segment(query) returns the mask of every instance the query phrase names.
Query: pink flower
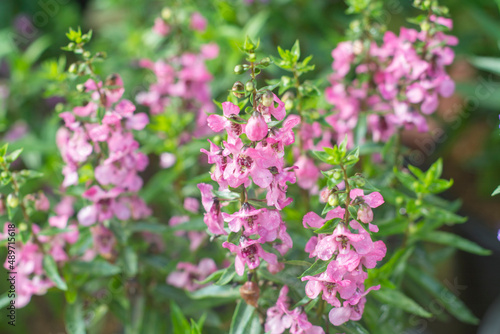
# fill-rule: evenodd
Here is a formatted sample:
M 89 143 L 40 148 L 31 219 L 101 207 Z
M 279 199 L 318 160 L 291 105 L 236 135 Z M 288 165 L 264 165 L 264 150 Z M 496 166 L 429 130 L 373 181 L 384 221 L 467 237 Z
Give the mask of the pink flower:
M 217 44 L 213 43 L 208 43 L 210 44 L 203 44 L 201 47 L 201 55 L 206 59 L 212 59 L 216 58 L 219 54 L 219 47 Z
M 206 29 L 207 23 L 206 19 L 198 12 L 194 12 L 191 16 L 190 27 L 191 29 L 199 31 L 203 31 Z
M 363 190 L 359 189 L 353 189 L 350 193 L 350 197 L 353 201 L 352 203 L 359 206 L 358 213 L 358 217 L 363 223 L 368 224 L 370 231 L 374 232 L 378 232 L 378 226 L 371 224 L 373 217 L 373 213 L 371 209 L 379 206 L 383 204 L 384 202 L 382 195 L 378 192 L 374 192 L 370 194 L 365 196 Z
M 267 310 L 267 315 L 265 325 L 265 329 L 266 333 L 275 334 L 282 334 L 286 329 L 290 329 L 290 333 L 297 334 L 325 334 L 322 328 L 318 326 L 314 326 L 308 321 L 306 313 L 300 308 L 295 308 L 294 310 L 290 310 L 289 300 L 287 296 L 288 292 L 288 286 L 284 285 L 281 290 L 277 301 L 275 305 Z
M 165 21 L 161 18 L 157 17 L 159 18 L 156 18 L 154 24 L 153 31 L 162 36 L 164 36 L 168 35 L 171 29 L 169 25 L 167 25 Z
M 177 265 L 177 270 L 168 275 L 166 282 L 171 285 L 176 286 L 174 287 L 185 289 L 189 291 L 194 291 L 204 286 L 197 283 L 196 281 L 202 281 L 212 273 L 216 271 L 217 269 L 215 262 L 209 258 L 203 258 L 197 266 L 187 262 L 179 262 Z
M 320 172 L 314 163 L 314 161 L 302 154 L 297 160 L 295 164 L 298 167 L 296 172 L 297 180 L 298 185 L 302 188 L 312 190 L 316 188 L 317 190 L 317 181 L 320 176 Z
M 268 131 L 268 126 L 262 115 L 258 112 L 254 112 L 250 118 L 245 128 L 245 132 L 248 138 L 252 141 L 259 141 L 263 139 L 267 135 Z
M 225 129 L 228 133 L 228 142 L 234 143 L 239 136 L 244 132 L 244 126 L 240 124 L 231 121 L 231 117 L 232 118 L 236 116 L 240 113 L 239 107 L 230 102 L 222 102 L 223 116 L 217 115 L 210 115 L 207 119 L 208 126 L 215 132 L 219 132 Z
M 344 302 L 344 307 L 336 307 L 331 310 L 329 314 L 329 319 L 331 323 L 335 326 L 339 326 L 348 321 L 348 320 L 352 320 L 356 321 L 360 320 L 363 312 L 366 301 L 365 297 L 368 292 L 372 290 L 380 290 L 380 285 L 377 286 L 371 287 L 364 292 L 356 294 L 353 298 Z
M 220 203 L 218 199 L 214 197 L 212 193 L 213 188 L 210 184 L 199 183 L 198 187 L 201 193 L 201 197 L 202 204 L 206 212 L 204 216 L 204 220 L 210 232 L 217 235 L 224 234 L 228 234 L 224 229 L 224 221 L 221 212 Z
M 231 252 L 236 254 L 235 264 L 235 268 L 238 275 L 242 276 L 244 272 L 245 264 L 247 265 L 249 269 L 256 269 L 260 264 L 260 260 L 261 258 L 271 265 L 278 265 L 277 256 L 274 254 L 268 253 L 263 250 L 258 240 L 247 239 L 243 237 L 239 245 L 235 245 L 226 241 L 221 245 L 225 248 L 228 248 Z
M 344 218 L 345 213 L 345 209 L 344 209 L 339 206 L 329 211 L 324 219 L 320 217 L 320 216 L 313 212 L 310 212 L 306 214 L 303 218 L 303 224 L 304 228 L 312 227 L 315 228 L 319 228 L 323 226 L 325 222 L 331 220 L 335 218 L 340 218 L 340 219 Z
M 175 155 L 171 153 L 165 152 L 160 155 L 160 167 L 165 169 L 168 168 L 169 168 L 174 165 L 176 161 L 176 157 Z
M 188 211 L 189 211 L 193 213 L 197 213 L 199 208 L 199 203 L 197 199 L 189 197 L 186 197 L 184 201 L 184 208 Z
M 38 196 L 35 201 L 35 209 L 38 211 L 48 211 L 50 208 L 50 203 L 48 199 L 43 192 L 40 192 Z
M 346 272 L 345 268 L 339 265 L 336 261 L 331 261 L 327 268 L 327 271 L 317 276 L 308 276 L 302 277 L 301 281 L 308 281 L 306 288 L 306 295 L 310 298 L 315 300 L 322 291 L 322 299 L 335 307 L 340 307 L 340 302 L 337 297 L 337 293 L 339 293 L 340 297 L 344 299 L 348 299 L 352 297 L 355 292 L 357 287 L 355 283 L 349 280 L 344 280 L 343 277 Z
M 245 149 L 241 140 L 238 138 L 234 144 L 224 142 L 227 151 L 232 154 L 234 158 L 231 162 L 228 162 L 223 175 L 231 187 L 235 188 L 243 184 L 248 185 L 249 181 L 248 176 L 251 176 L 254 183 L 260 187 L 265 188 L 269 186 L 273 180 L 273 176 L 269 170 L 264 165 L 264 158 L 258 150 L 250 147 Z

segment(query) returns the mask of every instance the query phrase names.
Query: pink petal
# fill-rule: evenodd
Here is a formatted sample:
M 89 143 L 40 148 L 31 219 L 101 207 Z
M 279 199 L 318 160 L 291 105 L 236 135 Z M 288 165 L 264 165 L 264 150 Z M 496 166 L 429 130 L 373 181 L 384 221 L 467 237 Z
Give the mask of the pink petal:
M 316 228 L 320 228 L 324 224 L 326 220 L 322 218 L 314 212 L 308 212 L 303 218 L 303 224 L 304 228 L 308 228 L 307 224 L 311 227 Z
M 219 115 L 210 115 L 207 119 L 208 126 L 215 132 L 219 132 L 223 130 L 225 126 L 228 121 L 223 117 Z
M 335 326 L 339 326 L 348 321 L 350 317 L 351 313 L 351 309 L 348 307 L 341 307 L 339 308 L 334 308 L 330 311 L 329 315 L 329 319 L 331 323 Z
M 384 200 L 382 196 L 379 192 L 374 192 L 370 194 L 365 196 L 364 197 L 365 203 L 369 205 L 371 208 L 375 208 L 383 204 L 384 202 Z
M 240 108 L 236 105 L 230 102 L 227 101 L 222 103 L 222 107 L 224 116 L 228 117 L 231 115 L 238 115 L 240 111 Z

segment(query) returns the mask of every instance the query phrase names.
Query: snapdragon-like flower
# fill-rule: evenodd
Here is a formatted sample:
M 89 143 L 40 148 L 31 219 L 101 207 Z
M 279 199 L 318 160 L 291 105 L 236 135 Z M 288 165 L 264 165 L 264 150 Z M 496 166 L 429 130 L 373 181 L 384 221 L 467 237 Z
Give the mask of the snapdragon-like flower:
M 216 271 L 217 269 L 215 262 L 209 258 L 202 258 L 198 265 L 193 264 L 188 262 L 179 262 L 177 265 L 177 270 L 169 274 L 166 280 L 168 284 L 172 285 L 176 287 L 190 291 L 194 291 L 198 289 L 203 287 L 204 285 L 199 284 L 195 281 L 202 281 L 212 273 Z
M 290 311 L 290 304 L 288 296 L 288 286 L 284 285 L 281 290 L 275 306 L 272 307 L 267 310 L 267 316 L 265 324 L 265 329 L 266 333 L 275 334 L 282 334 L 287 328 L 293 334 L 324 334 L 324 330 L 319 326 L 315 326 L 310 323 L 307 318 L 307 315 L 302 308 L 298 307 Z
M 227 139 L 219 146 L 210 141 L 210 150 L 200 149 L 208 158 L 208 163 L 215 165 L 211 173 L 212 180 L 218 182 L 220 191 L 228 191 L 229 188 L 242 190 L 245 194 L 241 198 L 241 209 L 233 213 L 220 212 L 225 200 L 216 196 L 211 185 L 205 184 L 198 185 L 202 195 L 202 203 L 206 212 L 204 218 L 210 232 L 214 234 L 226 234 L 225 223 L 231 233 L 241 233 L 241 238 L 238 243 L 224 242 L 223 246 L 236 255 L 235 266 L 238 274 L 242 276 L 246 265 L 250 269 L 255 269 L 260 265 L 261 259 L 267 261 L 269 272 L 278 272 L 283 266 L 278 263 L 276 255 L 263 250 L 261 243 L 271 243 L 282 254 L 292 247 L 292 240 L 286 231 L 286 227 L 279 212 L 293 200 L 286 197 L 287 183 L 295 183 L 294 167 L 284 167 L 284 151 L 286 146 L 293 144 L 295 140 L 293 129 L 300 121 L 299 116 L 291 116 L 282 122 L 281 127 L 268 125 L 274 119 L 282 121 L 285 117 L 284 103 L 274 94 L 266 92 L 248 120 L 242 117 L 240 108 L 230 101 L 222 103 L 223 115 L 210 115 L 207 120 L 210 128 L 216 132 L 226 131 Z M 265 190 L 266 196 L 265 203 L 277 209 L 256 208 L 247 201 L 247 189 L 253 185 Z
M 432 113 L 438 108 L 438 96 L 448 97 L 453 94 L 455 87 L 454 83 L 446 72 L 445 67 L 451 64 L 454 58 L 454 51 L 449 47 L 457 44 L 457 39 L 440 31 L 432 33 L 402 27 L 399 36 L 390 31 L 386 32 L 381 45 L 372 42 L 365 50 L 361 41 L 348 41 L 339 43 L 332 52 L 334 73 L 330 77 L 331 86 L 327 88 L 325 93 L 327 101 L 335 107 L 336 113 L 325 118 L 337 133 L 337 140 L 340 141 L 347 135 L 351 144 L 353 139 L 353 130 L 357 123 L 361 112 L 371 111 L 367 118 L 368 128 L 374 141 L 386 141 L 400 128 L 415 128 L 423 133 L 428 130 L 427 122 L 424 116 Z M 451 20 L 433 15 L 430 19 L 430 23 L 452 28 Z M 351 78 L 350 73 L 369 78 L 365 80 Z
M 306 282 L 306 294 L 310 299 L 318 298 L 321 293 L 321 298 L 333 306 L 329 316 L 330 321 L 336 326 L 340 325 L 349 320 L 360 320 L 366 300 L 365 295 L 371 290 L 378 290 L 381 286 L 376 286 L 365 289 L 364 282 L 368 276 L 365 269 L 372 269 L 376 266 L 377 262 L 382 260 L 387 250 L 383 241 L 373 241 L 370 234 L 357 220 L 353 219 L 346 225 L 346 209 L 339 206 L 329 211 L 324 219 L 314 212 L 310 212 L 304 216 L 303 223 L 304 227 L 311 227 L 317 229 L 336 219 L 339 221 L 331 234 L 320 234 L 311 238 L 305 248 L 310 255 L 324 261 L 329 261 L 326 271 L 314 276 L 305 276 L 301 279 Z M 369 225 L 370 232 L 377 232 L 379 228 L 371 224 L 373 217 L 371 209 L 380 206 L 384 201 L 380 193 L 376 192 L 367 195 L 360 189 L 353 189 L 349 191 L 350 201 L 346 201 L 351 206 L 358 206 L 358 219 L 363 223 Z
M 121 99 L 123 92 L 123 82 L 119 76 L 113 75 L 106 82 L 106 86 L 101 82 L 96 82 L 91 78 L 85 83 L 86 91 L 91 94 L 92 99 L 85 107 L 75 107 L 72 112 L 61 113 L 65 126 L 58 131 L 57 142 L 66 165 L 63 169 L 65 176 L 63 187 L 67 187 L 78 184 L 78 169 L 91 158 L 92 153 L 99 157 L 94 176 L 99 185 L 93 185 L 84 192 L 82 197 L 89 200 L 91 204 L 81 209 L 77 214 L 80 225 L 89 226 L 115 217 L 121 220 L 136 219 L 144 218 L 150 215 L 150 211 L 142 200 L 133 194 L 137 192 L 142 188 L 143 182 L 138 173 L 144 170 L 148 164 L 148 159 L 146 155 L 138 151 L 139 145 L 131 130 L 142 130 L 148 122 L 147 114 L 140 113 L 135 114 L 135 106 L 129 100 Z M 100 123 L 97 113 L 99 103 L 106 109 Z
M 205 136 L 210 133 L 210 129 L 207 125 L 207 116 L 215 111 L 209 85 L 213 78 L 206 66 L 205 61 L 218 57 L 219 49 L 215 43 L 210 43 L 201 46 L 199 53 L 180 51 L 177 55 L 155 61 L 148 59 L 139 60 L 139 66 L 151 70 L 156 77 L 156 81 L 150 85 L 148 91 L 139 93 L 136 98 L 137 103 L 148 107 L 152 116 L 166 112 L 168 107 L 177 104 L 176 100 L 180 101 L 183 111 L 195 113 L 196 121 L 195 127 L 192 131 L 192 135 L 199 137 Z M 205 31 L 207 24 L 206 20 L 200 13 L 196 12 L 191 15 L 189 28 L 196 31 Z M 167 35 L 170 27 L 159 17 L 155 22 L 154 31 L 162 35 Z

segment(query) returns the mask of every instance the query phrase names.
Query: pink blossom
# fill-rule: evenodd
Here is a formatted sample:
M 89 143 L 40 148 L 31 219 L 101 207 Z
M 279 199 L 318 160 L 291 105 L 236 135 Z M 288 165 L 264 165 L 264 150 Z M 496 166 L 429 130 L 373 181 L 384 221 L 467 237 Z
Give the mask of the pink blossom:
M 192 212 L 193 213 L 197 213 L 199 208 L 199 203 L 197 199 L 190 197 L 186 197 L 184 201 L 184 208 L 188 211 Z
M 240 245 L 235 245 L 227 241 L 222 244 L 223 248 L 228 248 L 231 252 L 236 254 L 235 264 L 235 268 L 238 275 L 242 276 L 244 272 L 245 264 L 247 265 L 249 269 L 256 269 L 260 264 L 260 259 L 265 260 L 268 264 L 273 265 L 277 265 L 277 257 L 275 254 L 269 253 L 263 250 L 258 240 L 249 239 L 242 237 L 242 240 L 240 241 Z
M 177 265 L 177 270 L 169 274 L 167 278 L 167 283 L 176 287 L 179 288 L 185 289 L 189 291 L 194 291 L 204 286 L 197 283 L 197 281 L 202 281 L 212 273 L 216 271 L 217 269 L 215 262 L 209 258 L 203 258 L 197 266 L 187 262 L 179 262 Z
M 252 141 L 259 141 L 263 139 L 267 135 L 268 131 L 268 126 L 262 115 L 258 112 L 254 112 L 254 113 L 250 118 L 245 128 L 245 132 L 248 138 Z
M 165 152 L 160 155 L 160 167 L 165 169 L 168 168 L 169 168 L 174 165 L 176 161 L 176 157 L 175 155 L 171 153 Z
M 228 234 L 224 229 L 224 221 L 221 213 L 221 209 L 219 200 L 212 194 L 213 187 L 208 184 L 201 183 L 197 185 L 200 190 L 202 198 L 201 200 L 206 212 L 204 216 L 204 221 L 207 225 L 210 232 L 217 235 L 220 234 Z
M 153 31 L 162 36 L 164 36 L 168 35 L 171 29 L 169 25 L 161 18 L 157 17 L 159 18 L 156 18 L 154 24 Z
M 279 297 L 275 305 L 267 310 L 267 316 L 265 324 L 265 329 L 266 333 L 275 334 L 282 334 L 286 329 L 290 329 L 290 333 L 297 334 L 325 334 L 322 328 L 318 326 L 314 326 L 308 321 L 306 313 L 300 308 L 295 308 L 294 310 L 290 310 L 290 303 L 287 296 L 288 292 L 288 286 L 284 285 L 280 291 Z
M 191 16 L 190 27 L 191 29 L 199 31 L 203 31 L 206 29 L 207 23 L 206 19 L 198 12 L 194 12 Z

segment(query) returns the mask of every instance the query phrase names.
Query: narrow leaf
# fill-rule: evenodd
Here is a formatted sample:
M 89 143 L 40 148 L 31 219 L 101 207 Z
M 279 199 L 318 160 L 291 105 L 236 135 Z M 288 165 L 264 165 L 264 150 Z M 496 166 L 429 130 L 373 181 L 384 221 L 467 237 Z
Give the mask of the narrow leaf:
M 67 284 L 63 280 L 59 274 L 58 269 L 56 263 L 54 259 L 51 255 L 45 255 L 43 259 L 43 267 L 48 277 L 56 286 L 57 287 L 62 290 L 67 290 Z

